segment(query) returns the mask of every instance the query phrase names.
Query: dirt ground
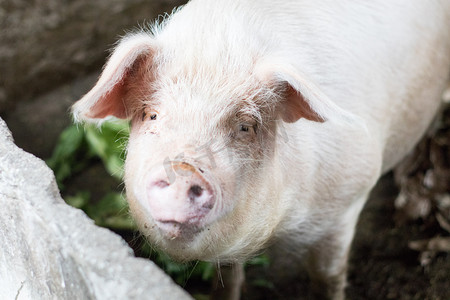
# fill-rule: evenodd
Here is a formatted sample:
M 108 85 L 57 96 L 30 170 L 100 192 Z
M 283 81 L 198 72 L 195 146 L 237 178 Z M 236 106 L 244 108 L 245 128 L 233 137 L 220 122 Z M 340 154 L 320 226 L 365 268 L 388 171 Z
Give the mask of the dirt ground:
M 415 299 L 450 299 L 450 255 L 445 253 L 439 254 L 425 267 L 420 266 L 419 253 L 408 248 L 408 241 L 430 238 L 438 234 L 446 235 L 444 231 L 434 222 L 415 221 L 399 225 L 394 224 L 395 216 L 394 200 L 398 193 L 391 177 L 387 176 L 381 180 L 374 191 L 361 216 L 353 245 L 353 251 L 350 259 L 349 282 L 347 293 L 349 299 L 400 299 L 404 300 Z

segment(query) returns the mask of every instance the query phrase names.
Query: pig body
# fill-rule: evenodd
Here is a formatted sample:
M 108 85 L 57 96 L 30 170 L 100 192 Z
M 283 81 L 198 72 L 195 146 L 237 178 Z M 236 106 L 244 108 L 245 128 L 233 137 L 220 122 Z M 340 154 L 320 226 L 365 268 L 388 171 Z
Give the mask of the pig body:
M 437 111 L 450 69 L 450 4 L 447 0 L 414 1 L 279 1 L 193 0 L 148 32 L 142 31 L 126 36 L 117 46 L 96 86 L 73 107 L 76 120 L 101 120 L 110 116 L 130 119 L 132 123 L 126 163 L 125 182 L 131 211 L 143 234 L 173 257 L 180 260 L 198 259 L 225 262 L 242 261 L 272 243 L 282 246 L 296 258 L 304 259 L 317 295 L 338 299 L 343 297 L 347 256 L 359 213 L 378 178 L 402 159 L 423 135 Z

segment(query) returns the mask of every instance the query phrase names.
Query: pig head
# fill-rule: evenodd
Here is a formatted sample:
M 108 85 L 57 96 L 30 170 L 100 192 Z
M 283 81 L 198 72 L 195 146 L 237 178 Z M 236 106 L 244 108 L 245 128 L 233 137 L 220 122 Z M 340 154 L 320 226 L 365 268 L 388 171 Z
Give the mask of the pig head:
M 228 66 L 219 61 L 214 61 L 214 65 L 207 65 L 193 57 L 181 64 L 174 58 L 166 57 L 164 46 L 147 33 L 138 33 L 125 38 L 114 52 L 96 86 L 74 106 L 75 118 L 81 120 L 89 119 L 100 120 L 110 116 L 130 119 L 132 126 L 127 153 L 125 182 L 131 211 L 143 233 L 172 256 L 180 260 L 203 259 L 233 260 L 246 257 L 259 250 L 267 243 L 282 219 L 285 207 L 279 200 L 283 185 L 276 153 L 277 143 L 288 143 L 282 122 L 294 122 L 301 118 L 320 123 L 330 118 L 352 118 L 331 102 L 291 67 L 253 52 L 244 59 L 241 55 L 229 53 L 226 62 L 238 65 Z

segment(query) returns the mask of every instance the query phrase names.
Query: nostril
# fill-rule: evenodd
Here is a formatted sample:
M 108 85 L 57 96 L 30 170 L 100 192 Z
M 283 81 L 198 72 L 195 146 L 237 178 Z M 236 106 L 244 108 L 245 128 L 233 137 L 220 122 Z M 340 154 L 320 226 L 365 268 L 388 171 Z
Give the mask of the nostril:
M 201 196 L 203 192 L 203 188 L 201 186 L 197 185 L 192 185 L 189 190 L 188 195 L 191 200 L 195 200 L 195 199 L 200 197 Z
M 163 180 L 162 180 L 155 182 L 153 185 L 160 188 L 164 188 L 170 185 L 167 181 Z

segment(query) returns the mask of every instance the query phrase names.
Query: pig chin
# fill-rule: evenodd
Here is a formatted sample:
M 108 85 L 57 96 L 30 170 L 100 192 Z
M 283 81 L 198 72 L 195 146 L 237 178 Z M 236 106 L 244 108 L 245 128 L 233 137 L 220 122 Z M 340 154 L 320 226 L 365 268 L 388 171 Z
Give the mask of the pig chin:
M 196 234 L 202 231 L 201 227 L 197 225 L 174 223 L 168 223 L 156 221 L 155 224 L 159 233 L 164 239 L 173 241 L 173 240 L 177 239 L 183 242 L 189 242 L 193 240 Z
M 209 224 L 215 220 L 215 213 L 210 213 L 209 209 L 204 209 L 188 212 L 182 211 L 179 213 L 173 212 L 173 217 L 167 217 L 151 210 L 149 214 L 154 224 L 157 233 L 160 238 L 167 241 L 172 241 L 172 243 L 189 243 L 195 240 L 195 239 L 203 230 L 207 229 Z
M 143 208 L 138 201 L 136 201 L 137 207 L 130 204 L 131 211 L 135 220 L 137 220 L 139 229 L 148 240 L 155 246 L 163 251 L 176 261 L 185 262 L 193 260 L 206 260 L 213 259 L 215 256 L 214 250 L 214 246 L 204 242 L 210 239 L 210 235 L 213 228 L 218 222 L 219 215 L 214 213 L 203 215 L 198 215 L 192 218 L 190 222 L 186 222 L 158 221 L 154 218 L 149 210 Z

